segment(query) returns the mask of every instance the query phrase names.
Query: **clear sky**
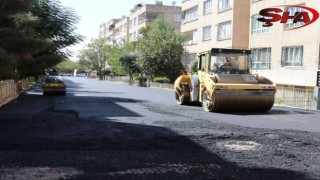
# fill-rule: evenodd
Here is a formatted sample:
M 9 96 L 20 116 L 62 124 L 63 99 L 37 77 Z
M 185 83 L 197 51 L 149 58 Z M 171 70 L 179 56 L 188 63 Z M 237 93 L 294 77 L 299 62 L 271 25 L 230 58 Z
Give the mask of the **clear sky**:
M 77 23 L 77 28 L 76 33 L 87 37 L 84 42 L 75 46 L 69 47 L 68 49 L 74 52 L 74 56 L 69 59 L 76 60 L 76 56 L 79 50 L 81 50 L 85 45 L 85 44 L 89 43 L 91 39 L 98 37 L 98 30 L 100 25 L 109 21 L 114 18 L 119 18 L 123 16 L 123 15 L 128 16 L 130 15 L 130 11 L 134 6 L 134 5 L 139 3 L 150 4 L 154 4 L 156 0 L 60 0 L 62 6 L 69 7 L 73 9 L 77 14 L 80 18 L 78 25 Z M 181 5 L 181 0 L 162 0 L 164 5 L 171 5 L 173 1 L 176 1 L 176 5 L 179 6 Z

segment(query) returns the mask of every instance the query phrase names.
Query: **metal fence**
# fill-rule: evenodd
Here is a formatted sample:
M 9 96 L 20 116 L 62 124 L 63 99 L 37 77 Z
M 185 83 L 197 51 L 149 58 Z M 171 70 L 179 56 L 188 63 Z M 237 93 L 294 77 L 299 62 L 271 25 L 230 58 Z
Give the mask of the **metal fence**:
M 314 87 L 310 86 L 297 86 L 293 85 L 277 84 L 277 91 L 275 101 L 276 104 L 289 106 L 312 110 L 316 110 L 316 99 L 314 96 Z
M 310 86 L 299 86 L 295 85 L 277 84 L 277 90 L 275 98 L 275 104 L 288 106 L 293 107 L 301 108 L 303 109 L 316 110 L 317 108 L 317 100 L 314 96 L 314 87 Z M 121 77 L 114 76 L 114 77 L 107 76 L 103 79 L 110 81 L 122 82 L 132 84 L 132 80 L 128 77 L 127 76 Z M 151 82 L 149 87 L 155 87 L 169 89 L 173 89 L 173 85 L 171 84 L 163 84 Z

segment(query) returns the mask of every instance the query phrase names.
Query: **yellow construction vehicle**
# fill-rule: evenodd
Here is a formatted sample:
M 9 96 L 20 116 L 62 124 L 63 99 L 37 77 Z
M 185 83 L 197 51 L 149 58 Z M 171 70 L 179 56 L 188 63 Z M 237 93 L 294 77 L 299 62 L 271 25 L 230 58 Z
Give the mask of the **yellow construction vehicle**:
M 212 49 L 198 54 L 198 71 L 197 75 L 182 75 L 176 79 L 174 86 L 175 90 L 175 96 L 177 104 L 181 105 L 188 104 L 192 102 L 200 102 L 205 111 L 267 111 L 271 109 L 274 103 L 275 94 L 276 90 L 276 86 L 273 82 L 266 78 L 255 74 L 251 74 L 250 69 L 251 65 L 250 60 L 251 50 L 229 49 L 224 49 L 212 48 Z

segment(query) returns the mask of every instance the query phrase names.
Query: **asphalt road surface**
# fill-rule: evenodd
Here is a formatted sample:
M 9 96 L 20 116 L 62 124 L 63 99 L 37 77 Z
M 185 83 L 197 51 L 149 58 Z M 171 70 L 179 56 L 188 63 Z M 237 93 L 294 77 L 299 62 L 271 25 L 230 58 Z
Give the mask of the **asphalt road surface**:
M 180 106 L 175 104 L 174 91 L 151 88 L 144 88 L 122 84 L 76 77 L 69 77 L 64 79 L 68 86 L 66 96 L 42 96 L 41 86 L 36 86 L 15 100 L 0 109 L 0 179 L 158 179 L 320 179 L 320 112 L 276 106 L 268 112 L 262 113 L 207 113 L 199 105 L 187 106 Z

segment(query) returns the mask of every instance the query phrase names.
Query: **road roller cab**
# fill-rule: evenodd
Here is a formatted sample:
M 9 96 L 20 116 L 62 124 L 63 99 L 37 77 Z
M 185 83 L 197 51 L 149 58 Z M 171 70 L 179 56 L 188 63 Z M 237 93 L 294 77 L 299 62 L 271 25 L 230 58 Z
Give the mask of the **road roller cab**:
M 205 51 L 198 54 L 198 73 L 195 75 L 183 75 L 176 79 L 174 87 L 176 102 L 181 105 L 193 102 L 201 102 L 203 108 L 207 111 L 266 111 L 271 109 L 274 103 L 274 98 L 276 90 L 276 87 L 274 83 L 268 79 L 255 74 L 251 74 L 250 69 L 251 66 L 250 59 L 251 50 L 225 49 L 212 48 L 211 50 Z

